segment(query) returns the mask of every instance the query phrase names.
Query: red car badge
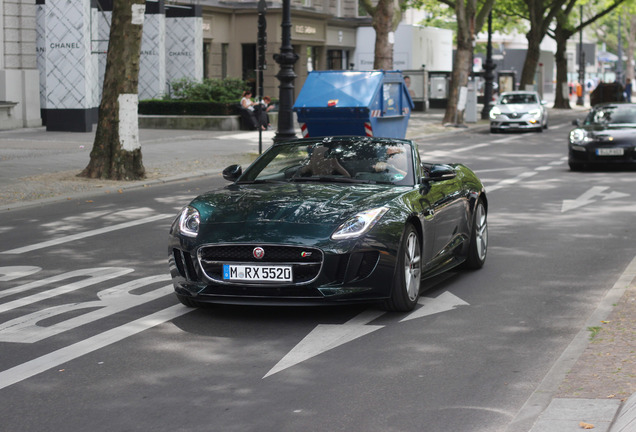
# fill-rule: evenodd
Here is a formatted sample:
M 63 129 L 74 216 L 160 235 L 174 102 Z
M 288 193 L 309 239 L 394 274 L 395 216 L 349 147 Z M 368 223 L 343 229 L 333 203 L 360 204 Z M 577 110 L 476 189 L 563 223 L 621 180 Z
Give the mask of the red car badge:
M 265 252 L 263 248 L 259 247 L 255 247 L 253 250 L 253 254 L 254 258 L 258 259 L 262 259 L 264 256 Z

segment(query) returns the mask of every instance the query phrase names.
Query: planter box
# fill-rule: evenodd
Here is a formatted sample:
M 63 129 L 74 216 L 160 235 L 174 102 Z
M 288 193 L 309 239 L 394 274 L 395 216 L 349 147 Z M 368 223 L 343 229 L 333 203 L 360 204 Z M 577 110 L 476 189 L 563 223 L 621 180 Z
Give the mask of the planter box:
M 140 115 L 138 117 L 139 128 L 144 129 L 174 129 L 197 130 L 228 131 L 237 131 L 242 130 L 239 115 L 207 116 L 190 116 L 168 115 Z M 270 113 L 269 114 L 272 125 L 277 125 L 278 112 Z

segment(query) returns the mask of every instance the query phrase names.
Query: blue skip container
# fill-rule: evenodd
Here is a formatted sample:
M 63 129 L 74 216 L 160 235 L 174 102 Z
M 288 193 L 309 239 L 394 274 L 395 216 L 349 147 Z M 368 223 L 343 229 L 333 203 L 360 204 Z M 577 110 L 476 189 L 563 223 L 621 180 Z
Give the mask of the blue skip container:
M 340 135 L 370 136 L 390 138 L 405 138 L 409 118 L 413 107 L 413 103 L 401 72 L 397 71 L 311 71 L 308 76 L 293 107 L 302 131 L 303 137 L 316 137 Z

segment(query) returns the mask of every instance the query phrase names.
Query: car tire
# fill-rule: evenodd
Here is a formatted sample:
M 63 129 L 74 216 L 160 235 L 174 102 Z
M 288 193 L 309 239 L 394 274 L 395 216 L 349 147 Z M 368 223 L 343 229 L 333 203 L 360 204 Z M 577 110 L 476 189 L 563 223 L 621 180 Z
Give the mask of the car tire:
M 473 223 L 467 257 L 466 256 L 465 267 L 468 269 L 478 269 L 484 266 L 487 254 L 488 240 L 487 211 L 482 199 L 479 199 L 473 214 Z
M 189 296 L 181 295 L 180 294 L 176 294 L 177 299 L 184 305 L 188 307 L 195 308 L 199 307 L 202 305 L 200 303 L 194 300 Z
M 413 225 L 409 223 L 405 228 L 398 252 L 398 257 L 391 292 L 390 298 L 386 300 L 384 305 L 385 309 L 392 311 L 405 312 L 413 310 L 419 299 L 421 283 L 421 247 L 419 234 Z
M 490 133 L 494 134 L 497 133 L 498 133 L 498 129 L 491 127 L 490 129 Z

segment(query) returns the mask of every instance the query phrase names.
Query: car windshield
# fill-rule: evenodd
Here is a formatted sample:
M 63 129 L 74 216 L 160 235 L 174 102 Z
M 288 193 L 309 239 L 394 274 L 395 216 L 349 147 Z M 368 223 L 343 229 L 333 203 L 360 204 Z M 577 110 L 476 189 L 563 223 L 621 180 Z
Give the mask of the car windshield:
M 506 95 L 502 95 L 499 101 L 500 104 L 537 104 L 537 97 L 533 94 L 508 94 Z
M 342 139 L 303 140 L 274 145 L 252 164 L 239 179 L 237 183 L 287 182 L 373 183 L 403 185 L 414 185 L 412 154 L 412 148 L 409 141 L 388 139 L 362 138 L 351 137 Z
M 631 124 L 636 124 L 636 105 L 608 105 L 592 110 L 587 117 L 584 124 L 593 125 L 608 125 Z

